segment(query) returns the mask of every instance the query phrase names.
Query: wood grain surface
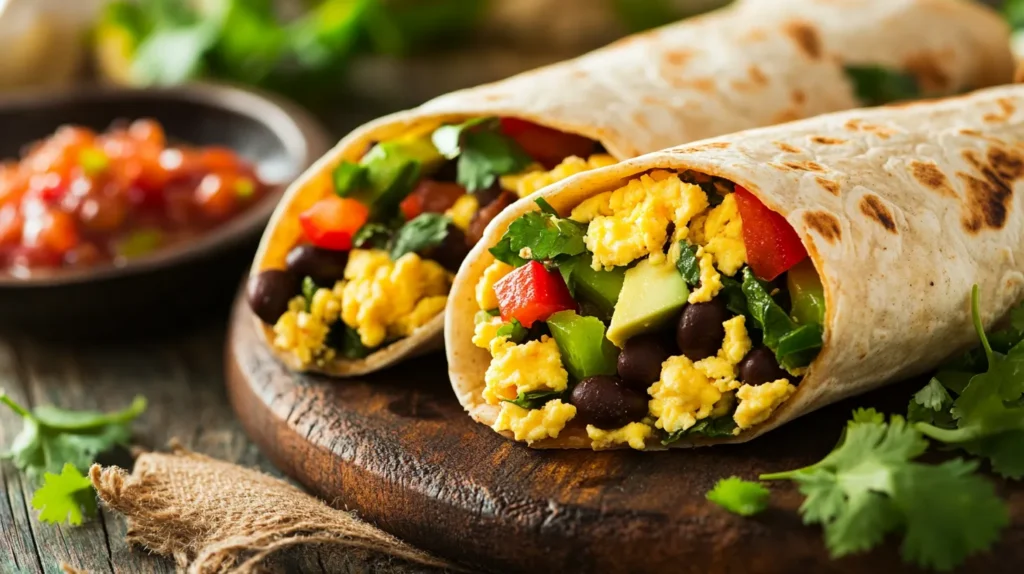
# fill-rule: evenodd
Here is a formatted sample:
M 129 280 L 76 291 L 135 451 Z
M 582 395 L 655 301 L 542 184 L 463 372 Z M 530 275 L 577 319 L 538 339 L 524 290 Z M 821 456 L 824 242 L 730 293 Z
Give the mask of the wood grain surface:
M 210 321 L 216 325 L 162 339 L 131 343 L 92 345 L 80 341 L 73 345 L 44 345 L 19 336 L 0 335 L 0 386 L 22 405 L 54 404 L 63 407 L 108 410 L 123 408 L 139 393 L 149 399 L 148 410 L 136 421 L 134 443 L 146 449 L 162 449 L 173 436 L 192 450 L 280 475 L 244 434 L 226 401 L 222 362 L 226 316 L 226 308 Z M 76 528 L 39 523 L 30 502 L 35 487 L 8 461 L 0 462 L 0 574 L 59 573 L 63 563 L 92 573 L 169 574 L 176 571 L 173 562 L 125 544 L 125 519 L 101 509 L 99 517 Z M 358 564 L 313 547 L 282 557 L 273 571 L 292 573 L 376 572 L 374 556 Z M 21 420 L 5 408 L 0 408 L 0 452 L 7 448 L 21 428 Z M 100 461 L 130 468 L 131 456 L 123 451 Z M 389 566 L 389 572 L 413 572 L 398 565 Z
M 750 520 L 729 514 L 705 500 L 704 495 L 719 478 L 734 475 L 754 479 L 759 473 L 797 468 L 816 461 L 833 447 L 853 407 L 874 405 L 892 412 L 905 411 L 909 395 L 922 383 L 912 382 L 824 409 L 748 444 L 663 453 L 564 451 L 538 451 L 510 442 L 468 418 L 449 387 L 443 355 L 426 357 L 370 377 L 344 381 L 289 374 L 259 343 L 244 308 L 238 305 L 229 335 L 226 362 L 229 398 L 247 432 L 279 468 L 334 505 L 356 510 L 362 517 L 413 544 L 460 562 L 471 569 L 506 572 L 640 572 L 749 573 L 909 571 L 900 561 L 896 540 L 875 552 L 834 561 L 827 556 L 819 528 L 803 526 L 796 511 L 803 499 L 790 484 L 774 484 L 771 509 Z M 1024 563 L 1024 487 L 992 479 L 1011 505 L 1012 523 L 993 552 L 973 558 L 964 569 L 969 572 L 1020 572 Z

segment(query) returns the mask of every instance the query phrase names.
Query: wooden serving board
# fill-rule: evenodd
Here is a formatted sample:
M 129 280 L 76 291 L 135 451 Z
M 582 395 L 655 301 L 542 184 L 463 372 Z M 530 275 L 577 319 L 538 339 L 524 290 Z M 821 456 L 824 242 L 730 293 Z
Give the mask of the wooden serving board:
M 798 468 L 817 461 L 833 447 L 853 407 L 875 406 L 894 412 L 905 411 L 909 395 L 922 384 L 916 381 L 818 411 L 752 442 L 740 445 L 658 453 L 570 451 L 537 451 L 507 440 L 466 416 L 450 388 L 443 354 L 418 359 L 376 375 L 346 381 L 292 374 L 277 362 L 259 341 L 241 300 L 236 305 L 226 349 L 226 369 L 230 401 L 249 435 L 278 467 L 334 506 L 356 510 L 361 517 L 415 545 L 476 570 L 503 572 L 552 572 L 793 573 L 914 571 L 902 565 L 896 540 L 869 554 L 832 561 L 825 550 L 820 527 L 803 526 L 796 510 L 803 499 L 789 483 L 772 484 L 772 508 L 753 519 L 734 516 L 705 500 L 705 494 L 719 478 L 735 475 L 752 480 L 760 473 Z M 995 480 L 1000 493 L 1010 501 L 1012 523 L 993 552 L 969 560 L 965 572 L 1024 572 L 1024 485 Z

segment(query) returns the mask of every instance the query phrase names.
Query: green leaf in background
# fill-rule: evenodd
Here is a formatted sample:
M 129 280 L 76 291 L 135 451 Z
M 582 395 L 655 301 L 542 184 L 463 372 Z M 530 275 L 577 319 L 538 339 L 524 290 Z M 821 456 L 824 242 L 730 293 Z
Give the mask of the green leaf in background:
M 860 66 L 846 65 L 845 70 L 847 75 L 853 84 L 855 93 L 858 99 L 867 106 L 873 106 L 898 101 L 918 98 L 922 95 L 920 87 L 916 79 L 908 73 L 898 70 L 879 66 Z
M 82 474 L 73 464 L 67 462 L 59 474 L 47 472 L 44 476 L 44 484 L 34 494 L 31 500 L 32 507 L 40 511 L 39 518 L 40 522 L 57 524 L 65 522 L 73 526 L 81 525 L 84 517 L 94 517 L 98 508 L 90 479 Z
M 313 9 L 287 27 L 287 35 L 290 54 L 301 67 L 313 70 L 320 70 L 337 66 L 351 55 L 355 47 L 366 15 L 376 4 L 376 0 L 326 0 L 316 5 Z
M 728 478 L 720 479 L 711 490 L 706 494 L 706 498 L 710 501 L 733 513 L 743 516 L 752 516 L 761 512 L 767 508 L 770 495 L 769 490 L 759 483 L 743 480 L 734 476 Z
M 679 12 L 670 5 L 670 0 L 612 0 L 613 8 L 629 29 L 630 32 L 637 32 L 660 26 L 677 20 L 683 17 Z
M 132 75 L 144 84 L 166 85 L 177 84 L 197 76 L 205 69 L 204 55 L 215 44 L 217 37 L 217 28 L 212 22 L 197 22 L 190 25 L 158 28 L 138 46 L 132 66 Z
M 1003 14 L 1013 30 L 1024 27 L 1024 0 L 1006 0 L 1003 5 Z

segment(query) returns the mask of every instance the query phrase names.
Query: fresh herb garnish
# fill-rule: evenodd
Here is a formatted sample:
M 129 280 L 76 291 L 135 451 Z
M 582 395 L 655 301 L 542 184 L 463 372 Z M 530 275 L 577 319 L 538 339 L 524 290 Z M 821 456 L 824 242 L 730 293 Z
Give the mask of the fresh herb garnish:
M 537 211 L 529 211 L 512 222 L 501 239 L 490 251 L 495 258 L 515 267 L 525 264 L 527 260 L 545 261 L 564 256 L 569 257 L 581 254 L 586 250 L 584 241 L 585 227 L 578 222 Z M 523 249 L 527 249 L 528 257 L 523 257 Z
M 699 260 L 696 255 L 698 247 L 685 241 L 680 241 L 680 253 L 676 263 L 677 268 L 685 281 L 691 287 L 696 287 L 700 281 L 700 277 Z
M 933 425 L 940 428 L 949 429 L 957 427 L 950 411 L 953 404 L 953 399 L 949 392 L 938 379 L 933 377 L 928 384 L 913 396 L 908 407 L 908 422 L 915 423 L 920 422 Z
M 495 118 L 478 118 L 456 125 L 442 126 L 435 131 L 431 139 L 440 153 L 449 159 L 457 159 L 457 182 L 471 193 L 491 187 L 497 180 L 498 176 L 521 171 L 532 163 L 530 156 L 511 138 L 501 133 L 499 121 Z
M 511 322 L 503 324 L 496 332 L 496 337 L 507 337 L 513 342 L 518 344 L 527 338 L 529 332 L 517 319 L 513 318 Z
M 56 524 L 65 522 L 74 526 L 82 524 L 84 517 L 96 517 L 97 505 L 90 478 L 86 477 L 71 463 L 66 463 L 59 475 L 48 471 L 44 475 L 44 483 L 34 494 L 31 500 L 32 507 L 39 510 L 39 521 Z
M 734 436 L 734 432 L 737 427 L 733 417 L 729 416 L 722 416 L 713 418 L 709 417 L 699 421 L 693 426 L 685 430 L 679 430 L 669 434 L 666 438 L 661 441 L 663 445 L 667 446 L 672 443 L 677 441 L 684 437 L 697 435 L 709 438 L 721 438 Z
M 313 298 L 318 288 L 315 282 L 312 278 L 307 276 L 303 278 L 301 285 L 301 293 L 306 302 L 306 309 L 307 311 L 311 309 Z
M 963 381 L 963 377 L 939 376 L 917 395 L 928 404 L 923 404 L 934 412 L 931 422 L 923 420 L 914 426 L 933 440 L 957 446 L 974 455 L 989 459 L 993 470 L 1002 475 L 1016 480 L 1024 477 L 1024 363 L 1024 343 L 1016 343 L 1004 354 L 993 349 L 984 331 L 980 316 L 979 289 L 975 284 L 972 294 L 972 317 L 986 360 L 985 370 L 971 376 L 963 389 L 953 388 Z M 941 396 L 933 382 L 959 395 L 951 404 Z M 914 409 L 916 418 L 921 418 L 921 409 Z M 947 416 L 955 420 L 955 428 L 951 427 Z M 1019 320 L 1019 313 L 1012 320 Z
M 706 495 L 707 500 L 715 503 L 733 513 L 743 516 L 751 516 L 759 513 L 766 509 L 769 501 L 770 493 L 764 486 L 756 482 L 746 481 L 734 476 L 728 478 L 720 479 L 713 488 Z
M 80 469 L 86 469 L 93 463 L 97 455 L 119 445 L 126 445 L 131 437 L 131 422 L 146 409 L 146 399 L 137 396 L 129 407 L 121 411 L 110 413 L 103 413 L 92 411 L 73 411 L 50 406 L 39 406 L 30 411 L 19 405 L 0 390 L 0 401 L 23 419 L 23 430 L 15 437 L 9 452 L 3 453 L 0 458 L 10 458 L 18 469 L 37 479 L 44 472 L 59 473 L 67 462 Z
M 927 449 L 928 441 L 899 415 L 893 415 L 887 424 L 883 416 L 872 409 L 860 409 L 848 424 L 841 443 L 819 463 L 798 470 L 761 475 L 760 480 L 788 479 L 797 482 L 801 493 L 807 497 L 800 509 L 805 523 L 820 523 L 824 528 L 827 547 L 834 558 L 868 550 L 879 544 L 889 532 L 900 532 L 903 536 L 902 553 L 904 560 L 922 567 L 948 570 L 958 565 L 969 556 L 990 548 L 1009 521 L 1007 507 L 996 495 L 990 482 L 974 473 L 978 464 L 957 459 L 933 466 L 913 461 Z
M 821 344 L 821 326 L 808 325 L 800 326 L 776 303 L 763 283 L 756 278 L 749 267 L 744 267 L 742 289 L 747 301 L 749 315 L 762 331 L 764 344 L 774 352 L 779 363 L 784 368 L 791 371 L 809 364 Z
M 868 106 L 880 105 L 891 102 L 918 98 L 922 95 L 920 87 L 915 77 L 905 72 L 890 68 L 878 66 L 860 66 L 846 65 L 845 70 L 853 85 L 856 96 L 862 103 Z
M 347 325 L 342 321 L 338 321 L 332 325 L 328 334 L 328 339 L 327 343 L 330 348 L 337 350 L 338 354 L 342 357 L 349 360 L 357 360 L 362 359 L 372 353 L 375 349 L 366 347 L 362 342 L 357 330 Z
M 394 238 L 390 253 L 391 259 L 396 260 L 407 253 L 420 252 L 428 248 L 440 245 L 446 237 L 448 232 L 448 226 L 451 222 L 451 218 L 445 215 L 434 213 L 423 213 L 408 222 L 398 230 Z
M 516 399 L 512 400 L 505 400 L 502 402 L 509 402 L 525 409 L 530 410 L 540 408 L 550 400 L 561 397 L 563 393 L 558 391 L 535 391 L 531 392 L 520 392 Z
M 353 238 L 353 245 L 357 248 L 387 249 L 394 233 L 394 229 L 383 223 L 372 222 L 363 225 L 357 232 Z
M 536 197 L 535 202 L 539 207 L 542 213 L 556 217 L 560 217 L 558 212 L 542 197 Z

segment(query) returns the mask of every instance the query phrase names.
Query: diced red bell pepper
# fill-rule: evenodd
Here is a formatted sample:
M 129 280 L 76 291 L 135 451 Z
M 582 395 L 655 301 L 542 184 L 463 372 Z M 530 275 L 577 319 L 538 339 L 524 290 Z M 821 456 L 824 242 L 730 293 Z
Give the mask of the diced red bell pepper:
M 569 156 L 587 157 L 595 150 L 595 143 L 586 137 L 570 134 L 515 118 L 501 118 L 502 132 L 516 141 L 530 157 L 550 169 Z
M 742 228 L 748 263 L 756 276 L 767 281 L 774 279 L 807 257 L 807 251 L 796 232 L 783 216 L 771 210 L 747 190 L 736 184 L 735 189 L 735 197 L 742 222 Z
M 525 328 L 530 328 L 537 321 L 546 320 L 551 314 L 568 309 L 576 310 L 577 306 L 559 272 L 547 270 L 542 264 L 536 261 L 532 261 L 516 269 L 497 282 L 494 286 L 502 319 L 506 322 L 516 318 Z
M 332 195 L 320 200 L 299 215 L 299 221 L 308 240 L 318 247 L 335 250 L 349 250 L 352 246 L 352 239 L 356 232 L 365 224 L 369 217 L 369 208 L 356 200 Z
M 430 180 L 422 180 L 417 186 L 400 204 L 400 208 L 407 221 L 423 213 L 443 213 L 455 204 L 458 198 L 466 194 L 465 188 L 455 183 Z

